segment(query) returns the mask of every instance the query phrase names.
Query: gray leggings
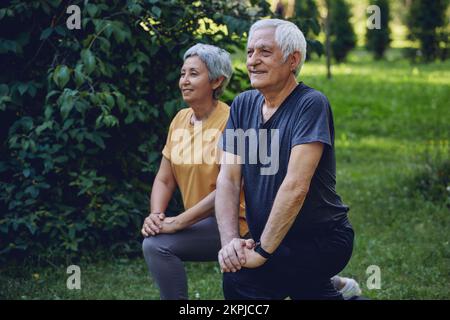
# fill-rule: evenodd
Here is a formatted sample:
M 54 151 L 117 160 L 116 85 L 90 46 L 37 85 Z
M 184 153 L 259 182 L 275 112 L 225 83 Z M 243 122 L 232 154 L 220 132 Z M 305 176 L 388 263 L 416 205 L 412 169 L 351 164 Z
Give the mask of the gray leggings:
M 143 252 L 146 263 L 151 274 L 160 290 L 160 298 L 163 300 L 188 299 L 187 279 L 183 261 L 217 261 L 217 254 L 221 247 L 220 242 L 220 237 L 215 217 L 211 216 L 202 220 L 188 228 L 179 232 L 172 234 L 162 234 L 145 238 L 143 242 Z

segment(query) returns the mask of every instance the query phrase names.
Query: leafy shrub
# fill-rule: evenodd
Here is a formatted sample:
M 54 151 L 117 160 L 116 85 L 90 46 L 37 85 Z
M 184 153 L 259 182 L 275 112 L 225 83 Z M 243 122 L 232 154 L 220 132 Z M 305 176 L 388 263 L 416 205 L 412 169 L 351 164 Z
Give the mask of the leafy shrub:
M 445 0 L 425 1 L 427 0 L 412 0 L 407 21 L 409 28 L 409 39 L 416 40 L 420 43 L 420 54 L 423 60 L 430 61 L 439 58 L 443 60 L 447 58 L 448 54 L 449 33 L 447 12 L 449 1 Z
M 373 5 L 377 5 L 380 9 L 380 29 L 367 29 L 366 34 L 366 45 L 367 49 L 373 52 L 375 59 L 382 59 L 386 50 L 389 46 L 390 40 L 390 32 L 389 25 L 390 13 L 389 0 L 377 0 L 373 2 Z
M 103 1 L 76 1 L 81 9 L 81 30 L 70 30 L 66 27 L 67 3 L 59 0 L 37 1 L 22 1 L 12 0 L 4 2 L 0 12 L 1 29 L 0 34 L 0 190 L 0 258 L 20 258 L 27 254 L 63 256 L 100 247 L 132 251 L 139 250 L 139 230 L 148 205 L 148 193 L 159 162 L 168 124 L 177 110 L 183 106 L 177 89 L 179 69 L 184 51 L 196 42 L 213 43 L 229 50 L 241 46 L 241 38 L 255 19 L 268 15 L 268 7 L 265 3 L 234 1 L 161 1 L 157 0 Z
M 356 36 L 350 21 L 351 16 L 350 7 L 345 0 L 334 0 L 329 2 L 330 28 L 331 51 L 332 55 L 338 63 L 345 61 L 348 54 L 356 45 Z
M 121 252 L 140 252 L 140 228 L 148 207 L 148 196 L 154 176 L 158 168 L 169 122 L 183 105 L 178 88 L 179 71 L 184 51 L 197 42 L 210 43 L 231 51 L 243 48 L 246 33 L 254 20 L 271 15 L 267 2 L 254 1 L 129 0 L 73 1 L 81 8 L 81 30 L 66 28 L 67 2 L 59 0 L 27 1 L 10 0 L 3 3 L 0 14 L 0 121 L 0 259 L 22 258 L 27 255 L 62 258 L 101 248 Z M 248 86 L 246 72 L 236 72 L 225 97 L 228 103 L 235 94 Z M 174 201 L 171 211 L 180 209 L 180 202 Z

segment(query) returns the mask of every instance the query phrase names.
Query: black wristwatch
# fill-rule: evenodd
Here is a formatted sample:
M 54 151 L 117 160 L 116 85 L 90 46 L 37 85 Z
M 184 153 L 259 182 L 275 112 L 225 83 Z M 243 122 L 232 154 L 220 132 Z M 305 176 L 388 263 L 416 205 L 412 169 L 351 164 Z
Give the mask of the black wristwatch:
M 271 254 L 264 250 L 261 246 L 261 242 L 259 241 L 255 244 L 254 251 L 256 252 L 266 259 L 269 259 L 271 256 Z

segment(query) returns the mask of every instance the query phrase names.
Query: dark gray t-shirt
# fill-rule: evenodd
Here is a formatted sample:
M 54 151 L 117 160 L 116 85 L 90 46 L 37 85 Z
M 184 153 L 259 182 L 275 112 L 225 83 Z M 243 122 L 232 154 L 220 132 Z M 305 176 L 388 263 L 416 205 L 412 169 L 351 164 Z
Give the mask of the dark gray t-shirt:
M 334 143 L 334 130 L 332 113 L 328 100 L 323 94 L 316 90 L 300 83 L 286 99 L 278 109 L 265 124 L 262 120 L 262 107 L 265 99 L 260 92 L 256 90 L 247 91 L 237 96 L 232 103 L 229 117 L 226 128 L 222 136 L 222 148 L 226 151 L 240 156 L 244 162 L 242 166 L 247 220 L 252 237 L 258 240 L 261 235 L 270 214 L 274 200 L 287 171 L 291 150 L 296 145 L 314 142 L 323 142 L 325 147 L 320 161 L 311 182 L 310 188 L 303 205 L 293 225 L 283 241 L 287 244 L 295 244 L 297 239 L 303 235 L 320 230 L 325 230 L 338 221 L 346 217 L 349 208 L 342 203 L 341 199 L 335 190 L 336 178 Z

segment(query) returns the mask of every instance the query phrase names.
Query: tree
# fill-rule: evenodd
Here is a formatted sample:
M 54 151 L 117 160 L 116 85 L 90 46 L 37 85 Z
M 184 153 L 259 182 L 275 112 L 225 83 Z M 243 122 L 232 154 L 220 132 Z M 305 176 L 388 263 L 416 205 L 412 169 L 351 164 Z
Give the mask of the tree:
M 448 0 L 436 0 L 432 1 L 420 0 L 412 0 L 412 1 L 408 18 L 409 34 L 410 39 L 419 41 L 421 54 L 425 61 L 432 61 L 440 56 L 442 60 L 445 59 L 448 53 L 448 39 L 449 35 L 448 31 L 446 14 L 449 2 Z
M 385 51 L 388 47 L 390 42 L 390 34 L 389 23 L 390 15 L 389 0 L 377 0 L 372 4 L 377 6 L 380 10 L 380 28 L 367 29 L 366 36 L 366 45 L 367 49 L 373 52 L 375 59 L 379 59 L 383 58 Z
M 329 2 L 330 18 L 329 16 L 330 39 L 331 51 L 333 56 L 338 63 L 345 61 L 348 54 L 356 45 L 356 35 L 350 22 L 351 14 L 349 5 L 343 0 L 334 0 Z
M 321 43 L 316 39 L 320 32 L 319 14 L 316 2 L 313 0 L 296 0 L 295 2 L 294 15 L 291 21 L 297 24 L 304 34 L 307 39 L 308 45 L 308 49 L 313 52 L 315 52 L 320 55 L 323 53 L 323 47 Z M 308 60 L 312 55 L 307 55 Z

